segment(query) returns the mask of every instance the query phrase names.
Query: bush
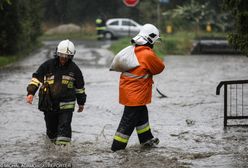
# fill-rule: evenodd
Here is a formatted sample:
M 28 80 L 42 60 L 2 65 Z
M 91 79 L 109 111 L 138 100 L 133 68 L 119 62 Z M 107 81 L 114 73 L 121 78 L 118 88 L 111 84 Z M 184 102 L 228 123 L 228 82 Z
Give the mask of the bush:
M 28 50 L 36 44 L 38 36 L 41 34 L 41 26 L 42 6 L 42 2 L 38 0 L 14 0 L 9 3 L 3 3 L 0 12 L 0 19 L 2 20 L 0 23 L 0 55 L 12 55 L 27 49 Z
M 235 22 L 236 22 L 235 26 L 235 30 L 231 33 L 229 34 L 228 39 L 232 46 L 236 49 L 238 49 L 246 55 L 248 56 L 248 11 L 247 13 L 248 4 L 246 0 L 238 0 L 240 1 L 234 0 L 224 0 L 224 6 L 226 10 L 231 10 L 232 13 L 235 18 Z
M 163 55 L 180 55 L 189 54 L 191 49 L 192 44 L 194 37 L 194 33 L 182 32 L 178 32 L 178 33 L 167 35 L 162 35 L 162 41 L 161 46 L 155 47 L 156 51 L 157 49 L 159 54 L 160 53 Z

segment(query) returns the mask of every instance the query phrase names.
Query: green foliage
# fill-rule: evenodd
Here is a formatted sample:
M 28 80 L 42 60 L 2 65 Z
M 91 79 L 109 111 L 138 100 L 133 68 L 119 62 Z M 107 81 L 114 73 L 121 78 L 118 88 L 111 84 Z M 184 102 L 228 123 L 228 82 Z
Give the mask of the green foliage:
M 234 19 L 230 14 L 229 10 L 222 11 L 220 3 L 219 3 L 215 0 L 208 0 L 210 1 L 202 0 L 185 0 L 185 3 L 178 4 L 177 6 L 162 13 L 164 22 L 165 22 L 165 25 L 172 25 L 174 31 L 183 31 L 187 30 L 190 31 L 194 30 L 197 34 L 201 31 L 205 31 L 207 25 L 211 25 L 212 31 L 225 32 L 227 32 L 233 29 L 234 25 Z
M 17 48 L 16 42 L 18 38 L 18 36 L 21 30 L 21 27 L 18 20 L 18 13 L 16 12 L 17 6 L 17 4 L 16 3 L 10 4 L 6 3 L 2 3 L 3 10 L 0 10 L 0 20 L 2 20 L 2 22 L 0 22 L 0 55 L 11 54 L 17 51 L 18 46 Z
M 180 17 L 188 21 L 189 22 L 193 22 L 195 25 L 195 31 L 197 36 L 200 30 L 200 24 L 201 24 L 207 20 L 211 20 L 209 18 L 212 13 L 214 13 L 214 11 L 209 8 L 209 4 L 205 2 L 204 4 L 200 4 L 200 3 L 194 0 L 191 0 L 191 2 L 182 6 L 179 6 L 175 9 L 174 10 L 172 14 L 172 17 Z
M 3 10 L 3 6 L 6 4 L 10 5 L 11 3 L 11 1 L 9 0 L 1 0 L 0 3 L 0 10 Z
M 192 50 L 192 45 L 195 38 L 195 34 L 192 32 L 188 32 L 182 31 L 172 34 L 168 35 L 164 34 L 161 35 L 161 41 L 156 43 L 154 46 L 154 49 L 156 53 L 159 57 L 163 57 L 167 55 L 185 55 L 190 54 L 191 48 Z M 130 44 L 131 37 L 125 37 L 127 38 L 122 38 L 112 43 L 111 47 L 109 49 L 115 54 L 116 54 L 122 49 Z M 201 32 L 201 36 L 207 37 L 218 38 L 223 38 L 227 35 L 223 33 L 205 33 Z
M 236 23 L 235 30 L 231 33 L 229 34 L 228 39 L 232 46 L 233 44 L 234 48 L 239 49 L 245 54 L 248 55 L 248 1 L 244 0 L 223 0 L 224 2 L 224 8 L 227 10 L 231 10 L 233 15 L 234 15 Z
M 128 47 L 126 46 L 131 45 L 131 37 L 124 37 L 126 38 L 121 38 L 118 40 L 113 42 L 110 47 L 109 49 L 115 54 L 116 54 L 122 49 L 125 47 Z
M 8 0 L 12 3 L 2 3 L 2 10 L 0 10 L 0 18 L 3 22 L 0 22 L 0 55 L 10 55 L 14 54 L 18 52 L 23 52 L 23 50 L 26 50 L 36 44 L 38 36 L 41 34 L 41 28 L 42 6 L 42 2 L 38 0 Z
M 12 57 L 8 56 L 0 56 L 0 67 L 1 67 L 5 65 L 9 64 L 17 60 L 18 58 L 15 56 L 10 56 Z
M 45 22 L 49 22 L 61 24 L 70 23 L 77 23 L 94 22 L 96 18 L 100 15 L 103 15 L 109 18 L 110 17 L 116 17 L 120 16 L 119 11 L 124 5 L 122 1 L 112 0 L 98 0 L 94 1 L 90 0 L 43 0 L 45 9 L 44 16 L 44 20 Z
M 40 43 L 36 43 L 38 44 L 31 47 L 33 48 L 29 48 L 25 50 L 21 50 L 23 51 L 13 55 L 0 55 L 0 68 L 4 66 L 15 62 L 23 58 L 24 57 L 29 56 L 29 55 L 32 51 L 41 47 L 43 45 Z
M 154 49 L 156 53 L 159 57 L 163 57 L 166 55 L 178 55 L 189 54 L 191 49 L 192 43 L 194 38 L 194 34 L 193 33 L 183 32 L 178 32 L 178 33 L 171 35 L 162 35 L 161 40 L 162 38 L 161 42 L 158 42 L 154 45 Z M 131 37 L 127 38 L 124 38 L 120 39 L 112 44 L 110 48 L 111 51 L 115 54 L 125 47 L 131 44 L 130 41 Z
M 140 21 L 140 22 L 145 23 L 149 23 L 149 22 L 153 24 L 156 24 L 157 20 L 157 8 L 158 0 L 144 0 L 140 1 L 137 7 L 139 11 Z
M 228 37 L 228 39 L 230 43 L 235 49 L 239 49 L 245 54 L 248 56 L 248 34 L 238 34 L 230 33 Z
M 170 35 L 162 35 L 162 41 L 161 46 L 158 46 L 158 51 L 162 52 L 165 55 L 182 55 L 189 54 L 191 49 L 193 40 L 195 36 L 194 37 L 194 33 L 184 32 L 177 32 L 177 33 Z
M 122 0 L 98 0 L 94 1 L 90 0 L 44 0 L 44 5 L 45 9 L 44 16 L 44 22 L 49 23 L 63 24 L 68 23 L 84 23 L 89 22 L 94 23 L 96 18 L 100 15 L 107 19 L 115 17 L 125 17 L 133 19 L 141 23 L 141 24 L 149 22 L 150 23 L 157 24 L 157 10 L 158 0 L 141 0 L 136 7 L 129 7 L 125 6 Z

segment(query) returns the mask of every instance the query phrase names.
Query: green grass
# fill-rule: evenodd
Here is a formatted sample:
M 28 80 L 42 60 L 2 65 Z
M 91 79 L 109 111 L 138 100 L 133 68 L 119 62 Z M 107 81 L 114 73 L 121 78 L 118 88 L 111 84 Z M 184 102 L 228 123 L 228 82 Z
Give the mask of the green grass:
M 27 49 L 20 51 L 21 52 L 14 55 L 0 55 L 0 68 L 12 63 L 13 63 L 29 55 L 30 53 L 39 48 L 43 45 L 42 44 L 43 43 L 39 42 L 35 43 L 34 45 Z
M 189 54 L 192 46 L 193 41 L 195 37 L 194 33 L 188 32 L 178 32 L 178 33 L 166 35 L 162 35 L 162 39 L 161 46 L 157 47 L 157 51 L 163 54 L 164 55 L 182 55 Z
M 178 33 L 168 34 L 162 34 L 161 37 L 161 42 L 159 42 L 154 45 L 154 49 L 156 53 L 159 57 L 163 57 L 167 55 L 185 55 L 190 54 L 193 42 L 196 38 L 196 34 L 193 32 L 176 32 Z M 131 37 L 127 37 L 129 38 L 122 38 L 114 42 L 109 49 L 115 54 L 119 52 L 120 50 L 129 45 L 130 45 L 130 41 Z M 226 34 L 222 33 L 206 33 L 203 32 L 199 33 L 199 38 L 203 37 L 205 38 L 209 37 L 214 38 L 219 38 L 220 37 L 225 38 Z
M 113 41 L 112 44 L 109 49 L 110 50 L 115 54 L 116 54 L 122 49 L 130 45 L 131 45 L 131 41 L 130 43 L 131 37 L 123 37 L 125 38 L 121 38 L 116 41 Z
M 0 56 L 0 67 L 4 66 L 11 63 L 16 61 L 17 59 L 18 61 L 18 56 Z
M 189 52 L 192 43 L 193 35 L 189 33 L 176 33 L 178 34 L 168 35 L 162 35 L 161 40 L 162 38 L 162 41 L 157 43 L 154 45 L 154 49 L 156 53 L 159 57 L 163 57 L 168 54 L 185 54 Z M 122 38 L 117 41 L 113 43 L 109 49 L 115 54 L 125 47 L 131 44 L 130 41 L 131 37 L 127 38 Z

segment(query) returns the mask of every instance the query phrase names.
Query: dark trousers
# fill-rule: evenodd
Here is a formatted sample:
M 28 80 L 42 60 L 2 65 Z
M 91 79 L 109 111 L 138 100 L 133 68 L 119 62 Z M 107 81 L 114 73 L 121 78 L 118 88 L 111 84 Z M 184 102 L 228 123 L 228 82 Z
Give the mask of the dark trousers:
M 104 38 L 104 30 L 97 30 L 97 39 L 100 40 Z
M 146 106 L 125 106 L 124 110 L 123 115 L 119 124 L 117 131 L 115 135 L 111 149 L 114 151 L 118 150 L 123 149 L 127 146 L 128 140 L 132 133 L 135 127 L 137 132 L 139 140 L 141 144 L 153 138 L 149 124 L 148 111 Z
M 70 141 L 71 137 L 71 124 L 73 112 L 60 112 L 62 113 L 54 112 L 45 112 L 44 115 L 45 115 L 44 117 L 46 124 L 46 132 L 49 139 L 54 140 Z

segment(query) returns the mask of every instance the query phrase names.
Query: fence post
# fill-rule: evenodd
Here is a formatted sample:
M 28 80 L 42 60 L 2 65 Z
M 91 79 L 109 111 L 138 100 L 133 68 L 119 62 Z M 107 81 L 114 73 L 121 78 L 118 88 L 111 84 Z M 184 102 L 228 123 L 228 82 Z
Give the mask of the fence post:
M 227 125 L 227 84 L 224 84 L 224 127 L 228 126 Z

